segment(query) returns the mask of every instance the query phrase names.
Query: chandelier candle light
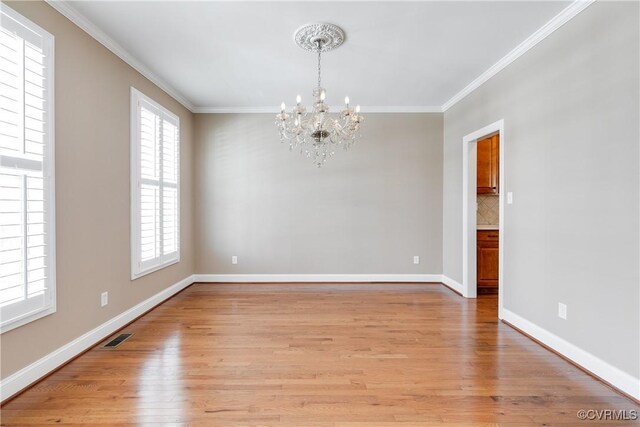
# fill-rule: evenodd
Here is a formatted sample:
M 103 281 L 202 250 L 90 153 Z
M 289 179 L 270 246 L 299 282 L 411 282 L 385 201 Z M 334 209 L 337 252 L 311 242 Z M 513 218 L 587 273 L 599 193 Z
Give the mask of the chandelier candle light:
M 329 114 L 329 106 L 325 103 L 326 91 L 321 85 L 321 54 L 338 47 L 344 42 L 344 33 L 342 29 L 332 24 L 320 23 L 306 25 L 298 29 L 294 35 L 295 42 L 302 48 L 317 53 L 318 63 L 318 75 L 317 86 L 313 91 L 314 102 L 312 112 L 308 113 L 306 108 L 301 104 L 302 100 L 299 94 L 296 99 L 296 106 L 287 114 L 284 101 L 281 105 L 281 111 L 276 117 L 276 124 L 279 130 L 281 142 L 288 141 L 290 150 L 299 149 L 301 153 L 309 158 L 319 167 L 323 165 L 328 157 L 332 156 L 338 146 L 342 146 L 345 150 L 349 149 L 356 139 L 359 133 L 363 118 L 360 114 L 360 107 L 351 108 L 349 102 L 349 97 L 345 97 L 345 107 L 335 118 Z

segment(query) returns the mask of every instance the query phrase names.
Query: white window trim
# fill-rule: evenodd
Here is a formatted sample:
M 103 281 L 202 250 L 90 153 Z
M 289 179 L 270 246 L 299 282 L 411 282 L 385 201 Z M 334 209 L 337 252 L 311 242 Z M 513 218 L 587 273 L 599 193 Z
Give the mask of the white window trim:
M 45 159 L 43 162 L 44 178 L 49 184 L 49 195 L 47 220 L 50 224 L 48 230 L 49 237 L 48 246 L 48 261 L 49 266 L 47 286 L 48 290 L 48 301 L 44 306 L 6 321 L 0 320 L 0 334 L 16 328 L 56 312 L 56 238 L 55 233 L 56 229 L 55 214 L 55 138 L 54 109 L 55 105 L 54 82 L 54 59 L 55 49 L 54 36 L 39 26 L 4 4 L 0 3 L 0 14 L 4 14 L 29 30 L 39 34 L 42 38 L 44 47 L 49 53 L 46 58 L 45 77 L 48 108 L 46 114 L 46 121 L 45 130 L 48 140 Z
M 131 160 L 131 174 L 130 178 L 131 188 L 131 234 L 131 281 L 180 262 L 181 256 L 180 232 L 181 228 L 180 211 L 180 145 L 181 137 L 179 117 L 162 106 L 132 86 L 131 90 L 130 119 L 131 117 L 130 136 Z M 140 267 L 138 246 L 140 231 L 138 227 L 138 223 L 140 216 L 139 202 L 140 194 L 140 184 L 139 180 L 140 172 L 139 146 L 138 139 L 140 123 L 140 118 L 138 114 L 138 104 L 141 99 L 151 105 L 161 114 L 177 122 L 178 132 L 177 150 L 178 155 L 176 183 L 177 193 L 177 228 L 176 232 L 177 246 L 177 255 L 159 263 L 145 268 Z

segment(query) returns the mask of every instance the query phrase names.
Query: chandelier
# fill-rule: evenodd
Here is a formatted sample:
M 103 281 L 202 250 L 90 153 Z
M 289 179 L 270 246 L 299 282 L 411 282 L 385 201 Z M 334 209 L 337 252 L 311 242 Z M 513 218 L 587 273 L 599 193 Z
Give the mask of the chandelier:
M 276 117 L 276 124 L 279 130 L 281 143 L 288 142 L 290 151 L 298 148 L 301 154 L 309 158 L 320 168 L 327 159 L 333 155 L 340 145 L 347 151 L 358 137 L 363 118 L 360 114 L 360 106 L 352 108 L 349 103 L 349 97 L 345 97 L 345 107 L 336 115 L 329 114 L 329 106 L 325 103 L 326 91 L 321 85 L 321 54 L 338 47 L 344 42 L 344 31 L 336 25 L 323 23 L 316 23 L 306 25 L 298 29 L 294 35 L 295 42 L 303 49 L 317 53 L 317 86 L 313 91 L 314 102 L 311 113 L 301 104 L 302 100 L 299 94 L 296 100 L 296 105 L 288 114 L 284 101 L 281 105 L 281 111 Z

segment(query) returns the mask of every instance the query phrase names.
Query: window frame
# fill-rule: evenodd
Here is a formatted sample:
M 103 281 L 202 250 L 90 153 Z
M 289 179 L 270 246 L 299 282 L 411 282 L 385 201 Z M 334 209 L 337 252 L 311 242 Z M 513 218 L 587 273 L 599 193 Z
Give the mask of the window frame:
M 42 164 L 44 186 L 48 185 L 47 198 L 44 202 L 46 211 L 46 231 L 48 235 L 46 263 L 48 264 L 48 276 L 46 280 L 46 290 L 43 297 L 44 305 L 38 308 L 29 310 L 5 320 L 4 318 L 0 319 L 0 334 L 27 324 L 56 312 L 57 307 L 56 286 L 56 230 L 55 211 L 56 207 L 55 198 L 55 85 L 54 77 L 55 57 L 55 39 L 53 35 L 41 27 L 3 3 L 0 3 L 0 16 L 5 15 L 7 19 L 13 20 L 27 31 L 37 34 L 42 40 L 42 46 L 45 57 L 44 82 L 45 100 L 47 107 L 45 114 L 44 134 L 46 135 L 46 141 Z M 33 304 L 23 304 L 27 307 Z
M 180 210 L 180 157 L 181 137 L 179 117 L 131 85 L 130 92 L 130 120 L 130 138 L 131 160 L 130 173 L 131 195 L 131 277 L 132 281 L 144 276 L 180 262 L 181 258 L 180 229 L 181 229 Z M 140 228 L 141 168 L 140 153 L 141 149 L 140 138 L 140 125 L 141 119 L 138 106 L 141 102 L 148 105 L 149 109 L 160 117 L 174 123 L 177 129 L 176 154 L 177 158 L 176 171 L 176 241 L 177 248 L 175 255 L 167 256 L 162 254 L 158 257 L 158 261 L 143 268 L 140 258 L 140 236 L 141 232 Z M 164 181 L 159 180 L 160 194 L 164 188 Z M 162 252 L 164 249 L 162 240 L 160 246 Z M 162 211 L 162 203 L 159 210 Z M 162 160 L 160 165 L 162 169 Z

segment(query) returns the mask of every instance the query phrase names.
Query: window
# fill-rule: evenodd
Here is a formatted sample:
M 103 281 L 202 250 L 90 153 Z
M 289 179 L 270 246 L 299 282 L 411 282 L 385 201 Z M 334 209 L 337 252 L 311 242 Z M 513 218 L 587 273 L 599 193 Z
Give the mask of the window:
M 132 280 L 141 276 L 178 262 L 180 258 L 179 235 L 179 118 L 135 89 L 131 88 L 132 137 L 131 142 L 132 154 L 131 177 L 132 213 Z
M 4 332 L 55 312 L 55 238 L 53 102 L 53 36 L 2 3 L 0 7 L 0 239 L 0 331 Z

